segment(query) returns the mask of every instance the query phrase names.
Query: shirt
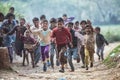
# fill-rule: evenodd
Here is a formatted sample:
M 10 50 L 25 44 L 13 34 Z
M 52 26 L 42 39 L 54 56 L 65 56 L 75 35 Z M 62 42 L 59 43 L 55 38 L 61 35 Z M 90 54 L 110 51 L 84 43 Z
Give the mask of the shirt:
M 71 34 L 68 30 L 68 29 L 64 27 L 60 29 L 57 27 L 55 28 L 54 28 L 52 33 L 51 38 L 56 38 L 56 43 L 57 45 L 62 44 L 66 44 L 70 42 L 72 42 L 72 38 Z
M 45 31 L 46 30 L 41 29 L 43 30 L 32 30 L 32 33 L 38 35 L 40 38 L 40 44 L 41 46 L 45 46 L 50 44 L 50 40 L 51 30 L 49 30 L 49 29 Z
M 78 32 L 76 30 L 75 35 L 76 37 L 81 40 L 83 46 L 84 44 L 84 36 Z

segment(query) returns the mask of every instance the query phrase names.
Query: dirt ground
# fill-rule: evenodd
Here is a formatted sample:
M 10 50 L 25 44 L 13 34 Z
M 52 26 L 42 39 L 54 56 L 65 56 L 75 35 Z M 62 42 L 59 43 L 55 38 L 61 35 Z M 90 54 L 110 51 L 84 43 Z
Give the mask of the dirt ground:
M 59 71 L 59 67 L 57 66 L 56 65 L 54 70 L 50 67 L 48 67 L 47 72 L 43 72 L 42 69 L 42 62 L 40 61 L 38 65 L 38 67 L 32 68 L 31 64 L 28 66 L 22 66 L 22 58 L 21 58 L 17 56 L 15 58 L 13 64 L 11 64 L 12 67 L 14 71 L 2 70 L 0 70 L 0 80 L 120 80 L 120 68 L 115 68 L 109 69 L 101 62 L 103 61 L 98 61 L 98 58 L 96 54 L 94 55 L 95 57 L 94 66 L 93 68 L 89 68 L 89 70 L 85 70 L 85 68 L 81 68 L 81 63 L 82 62 L 78 63 L 75 61 L 73 61 L 75 68 L 75 72 L 69 72 L 70 68 L 69 65 L 65 68 L 65 72 L 64 73 L 60 73 Z M 112 43 L 105 47 L 105 51 L 104 52 L 106 57 L 110 51 L 118 45 L 120 45 L 120 42 L 116 43 Z

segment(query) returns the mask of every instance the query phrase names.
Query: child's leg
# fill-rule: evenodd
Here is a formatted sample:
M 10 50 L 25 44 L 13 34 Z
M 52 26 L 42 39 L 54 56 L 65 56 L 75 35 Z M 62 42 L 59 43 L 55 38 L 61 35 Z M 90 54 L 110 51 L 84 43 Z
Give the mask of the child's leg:
M 88 70 L 89 60 L 89 53 L 87 49 L 85 47 L 85 60 L 86 70 Z
M 100 51 L 100 48 L 97 47 L 97 48 L 96 52 L 97 50 L 98 60 L 100 60 L 100 53 L 99 55 Z
M 14 62 L 13 61 L 13 52 L 12 47 L 8 47 L 8 50 L 10 59 L 10 63 Z
M 61 70 L 58 71 L 60 72 L 64 72 L 64 66 L 67 62 L 67 59 L 64 54 L 66 51 L 65 47 L 63 47 L 60 52 L 59 55 L 60 58 L 59 58 L 61 65 Z
M 33 51 L 30 51 L 31 58 L 32 62 L 32 66 L 34 69 L 35 65 L 34 60 L 34 55 Z
M 68 61 L 71 68 L 71 71 L 74 71 L 74 68 L 72 60 L 72 52 L 70 48 L 68 51 Z
M 104 46 L 102 46 L 101 49 L 101 59 L 104 60 L 104 53 L 103 55 L 104 50 Z
M 26 59 L 28 66 L 29 64 L 29 60 L 28 56 L 28 52 L 25 48 L 25 50 L 23 50 L 23 66 L 25 66 L 25 61 Z
M 25 62 L 26 52 L 28 51 L 24 50 L 23 53 L 23 66 L 25 66 Z
M 55 45 L 54 44 L 50 44 L 50 57 L 51 67 L 54 68 L 54 58 L 55 50 L 54 52 L 55 48 Z
M 91 64 L 90 62 L 90 67 L 93 67 L 94 57 L 94 53 L 89 53 Z
M 49 57 L 49 48 L 48 44 L 45 48 L 44 52 L 45 54 L 45 58 L 47 58 L 47 65 L 50 66 Z
M 26 60 L 27 61 L 27 65 L 29 65 L 29 59 L 28 54 L 29 53 L 25 54 Z
M 81 58 L 83 64 L 84 65 L 80 67 L 85 68 L 85 51 L 84 46 L 81 46 L 80 52 Z
M 45 55 L 44 50 L 45 52 L 45 46 L 41 46 L 41 51 L 43 64 L 43 71 L 46 71 L 47 69 L 46 63 L 45 60 Z
M 40 45 L 39 45 L 35 52 L 35 56 L 34 57 L 35 61 L 35 65 L 39 62 L 41 55 L 41 49 Z

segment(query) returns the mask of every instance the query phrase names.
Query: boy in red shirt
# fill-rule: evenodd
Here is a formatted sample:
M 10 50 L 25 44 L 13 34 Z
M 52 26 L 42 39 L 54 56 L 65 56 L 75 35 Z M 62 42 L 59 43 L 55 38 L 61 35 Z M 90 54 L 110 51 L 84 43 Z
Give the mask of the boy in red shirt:
M 64 65 L 66 64 L 67 60 L 64 55 L 63 55 L 66 50 L 66 47 L 69 42 L 70 46 L 72 46 L 72 42 L 71 44 L 72 40 L 72 38 L 70 32 L 69 33 L 68 28 L 67 30 L 64 26 L 64 20 L 62 18 L 58 18 L 57 25 L 57 27 L 53 29 L 53 31 L 51 37 L 51 42 L 53 38 L 54 40 L 55 38 L 58 52 L 58 56 L 59 55 L 57 59 L 59 59 L 61 64 L 61 70 L 58 71 L 60 72 L 64 72 Z

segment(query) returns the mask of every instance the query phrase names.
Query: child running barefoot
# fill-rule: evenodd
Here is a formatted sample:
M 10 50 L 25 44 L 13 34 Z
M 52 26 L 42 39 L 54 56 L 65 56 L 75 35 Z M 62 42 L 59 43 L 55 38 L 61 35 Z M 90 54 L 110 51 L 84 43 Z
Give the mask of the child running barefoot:
M 21 37 L 24 42 L 24 46 L 25 52 L 23 58 L 23 65 L 25 65 L 25 60 L 26 58 L 28 65 L 29 63 L 28 58 L 28 54 L 29 52 L 30 53 L 32 61 L 32 67 L 35 67 L 34 60 L 34 51 L 33 47 L 36 45 L 36 41 L 31 37 L 31 32 L 28 30 L 27 29 L 24 36 L 21 35 Z M 26 53 L 27 51 L 28 53 Z

